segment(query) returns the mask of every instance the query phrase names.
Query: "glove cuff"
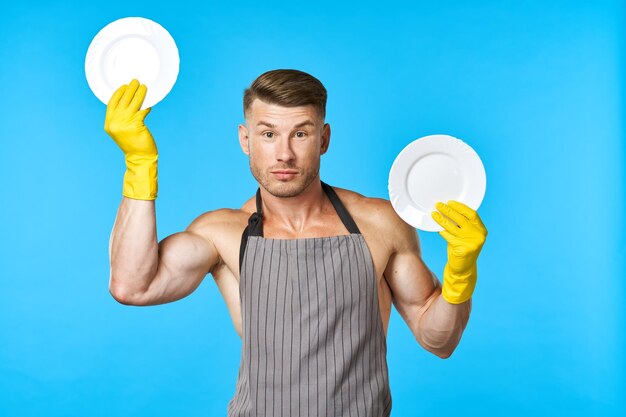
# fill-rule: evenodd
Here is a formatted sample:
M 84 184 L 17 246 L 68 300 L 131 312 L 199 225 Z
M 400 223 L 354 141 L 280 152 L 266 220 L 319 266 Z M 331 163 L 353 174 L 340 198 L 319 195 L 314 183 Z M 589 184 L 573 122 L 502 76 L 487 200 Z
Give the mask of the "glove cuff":
M 126 197 L 134 199 L 145 200 L 154 200 L 157 198 L 158 186 L 158 154 L 146 156 L 127 155 L 126 160 L 126 171 L 124 175 L 123 188 L 122 194 Z
M 475 262 L 466 274 L 452 274 L 447 263 L 444 269 L 442 292 L 442 297 L 448 302 L 452 304 L 460 304 L 468 300 L 472 295 L 474 291 L 477 279 L 477 266 Z

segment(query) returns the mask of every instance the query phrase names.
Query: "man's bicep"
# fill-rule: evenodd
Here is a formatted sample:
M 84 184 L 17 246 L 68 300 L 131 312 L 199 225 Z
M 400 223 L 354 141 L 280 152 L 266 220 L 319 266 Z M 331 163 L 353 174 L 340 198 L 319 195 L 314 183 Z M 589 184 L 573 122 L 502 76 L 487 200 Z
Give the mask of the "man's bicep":
M 429 269 L 422 259 L 417 231 L 411 226 L 403 222 L 396 227 L 394 236 L 394 250 L 383 273 L 392 293 L 394 305 L 415 336 L 418 337 L 418 323 L 420 317 L 428 306 L 440 291 L 441 284 L 434 273 Z
M 150 305 L 168 303 L 185 297 L 193 292 L 197 288 L 204 278 L 219 261 L 220 257 L 215 245 L 208 237 L 205 229 L 210 227 L 210 222 L 201 216 L 189 225 L 185 231 L 172 234 L 159 242 L 159 264 L 157 273 L 143 297 L 142 305 Z

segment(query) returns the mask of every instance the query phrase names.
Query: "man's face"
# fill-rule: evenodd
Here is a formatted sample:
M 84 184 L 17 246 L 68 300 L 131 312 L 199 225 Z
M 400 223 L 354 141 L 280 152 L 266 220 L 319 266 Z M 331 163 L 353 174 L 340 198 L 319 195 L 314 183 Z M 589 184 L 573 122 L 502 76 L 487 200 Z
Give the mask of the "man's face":
M 255 99 L 251 105 L 246 118 L 246 125 L 239 125 L 239 138 L 243 151 L 248 155 L 252 174 L 263 188 L 276 197 L 292 197 L 298 195 L 308 187 L 319 175 L 320 157 L 328 148 L 330 137 L 330 126 L 322 121 L 313 106 L 284 107 Z

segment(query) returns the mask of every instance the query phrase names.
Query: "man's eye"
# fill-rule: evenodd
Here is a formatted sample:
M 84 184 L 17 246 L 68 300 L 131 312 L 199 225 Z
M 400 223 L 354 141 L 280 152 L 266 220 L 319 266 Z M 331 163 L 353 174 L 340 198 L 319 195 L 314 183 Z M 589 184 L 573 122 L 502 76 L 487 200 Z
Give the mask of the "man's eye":
M 299 131 L 301 132 L 297 132 L 296 135 L 296 136 L 300 138 L 304 138 L 306 136 L 306 132 Z
M 263 135 L 268 138 L 272 138 L 273 136 L 273 132 L 264 132 Z

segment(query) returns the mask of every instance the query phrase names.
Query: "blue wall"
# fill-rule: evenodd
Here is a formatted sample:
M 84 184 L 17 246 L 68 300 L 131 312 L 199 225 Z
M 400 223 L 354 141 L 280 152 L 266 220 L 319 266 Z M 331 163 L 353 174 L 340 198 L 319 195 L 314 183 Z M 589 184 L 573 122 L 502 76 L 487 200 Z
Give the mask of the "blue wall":
M 297 68 L 317 76 L 329 90 L 327 120 L 332 126 L 331 148 L 322 160 L 321 178 L 330 184 L 387 199 L 387 175 L 395 157 L 411 140 L 437 132 L 462 138 L 479 153 L 487 171 L 487 191 L 479 212 L 490 233 L 481 255 L 472 315 L 459 347 L 446 361 L 422 349 L 394 309 L 387 339 L 394 416 L 498 416 L 618 416 L 626 411 L 624 291 L 626 244 L 624 237 L 624 105 L 625 9 L 618 1 L 473 1 L 354 3 L 237 2 L 209 5 L 200 2 L 111 1 L 94 4 L 59 2 L 4 5 L 0 18 L 0 259 L 0 416 L 224 416 L 235 386 L 241 345 L 220 294 L 210 275 L 192 295 L 175 303 L 147 308 L 119 305 L 108 293 L 109 268 L 108 243 L 121 195 L 124 156 L 103 130 L 105 106 L 90 91 L 84 75 L 84 58 L 91 39 L 106 24 L 121 17 L 144 16 L 160 23 L 175 37 L 181 56 L 180 76 L 170 95 L 145 118 L 159 145 L 159 196 L 157 200 L 158 239 L 184 229 L 198 214 L 221 207 L 239 207 L 257 188 L 236 137 L 237 124 L 242 122 L 242 91 L 258 74 L 273 68 Z M 419 232 L 425 261 L 441 280 L 447 245 L 437 233 Z

